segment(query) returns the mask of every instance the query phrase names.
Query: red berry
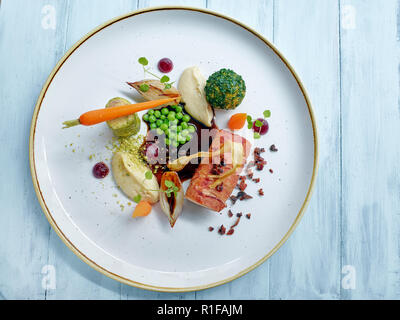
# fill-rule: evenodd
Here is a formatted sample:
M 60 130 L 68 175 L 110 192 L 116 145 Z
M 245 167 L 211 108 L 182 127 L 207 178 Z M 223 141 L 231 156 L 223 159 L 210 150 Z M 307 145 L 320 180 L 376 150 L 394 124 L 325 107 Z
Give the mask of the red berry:
M 268 132 L 269 128 L 268 121 L 262 118 L 258 118 L 257 120 L 263 123 L 261 127 L 256 126 L 256 121 L 254 121 L 253 126 L 253 130 L 254 132 L 258 132 L 260 135 L 264 135 Z
M 164 58 L 160 60 L 158 64 L 158 69 L 159 67 L 160 72 L 165 73 L 169 73 L 173 68 L 173 62 L 168 58 Z
M 96 178 L 100 179 L 104 178 L 108 175 L 109 171 L 109 169 L 107 165 L 103 162 L 98 162 L 100 163 L 95 164 L 93 168 L 93 174 Z

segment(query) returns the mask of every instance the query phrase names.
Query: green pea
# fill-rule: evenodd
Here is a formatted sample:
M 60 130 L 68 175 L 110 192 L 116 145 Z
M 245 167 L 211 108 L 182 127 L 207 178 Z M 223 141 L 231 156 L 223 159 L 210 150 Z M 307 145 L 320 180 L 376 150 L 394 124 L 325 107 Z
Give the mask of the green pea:
M 168 115 L 169 111 L 169 109 L 167 108 L 163 108 L 162 107 L 161 112 L 163 115 Z
M 164 131 L 168 130 L 168 125 L 164 123 L 163 122 L 160 126 L 160 129 Z
M 166 118 L 166 117 L 163 113 L 160 117 L 161 120 L 165 120 Z
M 177 139 L 180 144 L 182 144 L 186 143 L 186 138 L 184 137 L 180 134 L 179 133 Z
M 169 107 L 175 110 L 177 107 L 177 105 L 172 105 Z
M 190 133 L 194 133 L 196 130 L 197 129 L 193 126 L 189 126 L 188 129 Z
M 161 114 L 162 113 L 158 110 L 157 109 L 154 113 L 154 115 L 158 118 L 160 118 Z
M 187 142 L 189 142 L 192 138 L 192 137 L 189 133 L 186 137 Z
M 149 121 L 149 116 L 147 113 L 143 115 L 142 119 L 147 122 Z
M 159 128 L 156 129 L 157 135 L 159 135 L 160 136 L 164 134 L 164 131 Z
M 164 119 L 164 123 L 168 125 L 169 125 L 169 120 L 168 119 Z
M 183 114 L 180 112 L 178 113 L 177 113 L 175 117 L 177 118 L 175 119 L 179 119 L 179 120 L 183 118 Z
M 179 120 L 175 119 L 169 122 L 170 127 L 171 126 L 177 126 L 178 122 L 178 121 Z
M 188 129 L 184 129 L 183 131 L 182 129 L 181 135 L 187 137 L 185 136 L 189 135 L 189 130 Z
M 188 129 L 188 124 L 186 122 L 183 122 L 179 125 L 183 128 L 182 129 L 186 130 L 184 129 Z
M 149 122 L 152 123 L 156 122 L 157 119 L 156 118 L 154 115 L 150 115 L 149 118 Z
M 175 113 L 174 112 L 170 112 L 168 115 L 168 119 L 171 121 L 175 120 Z
M 169 138 L 171 142 L 178 140 L 177 139 L 176 133 L 172 132 L 171 131 L 168 137 Z
M 150 115 L 154 115 L 154 110 L 149 110 L 148 113 Z
M 155 124 L 154 122 L 150 124 L 150 128 L 152 129 L 156 129 L 157 127 L 156 122 Z
M 176 112 L 178 113 L 182 112 L 183 108 L 181 106 L 177 106 L 176 108 Z
M 188 115 L 184 115 L 182 119 L 184 122 L 189 122 L 190 120 L 190 116 Z
M 177 132 L 181 132 L 182 131 L 182 127 L 181 126 L 177 126 Z
M 164 122 L 160 119 L 159 118 L 156 122 L 157 127 L 160 127 L 163 123 Z
M 165 140 L 165 143 L 168 147 L 170 145 L 170 141 L 167 137 Z

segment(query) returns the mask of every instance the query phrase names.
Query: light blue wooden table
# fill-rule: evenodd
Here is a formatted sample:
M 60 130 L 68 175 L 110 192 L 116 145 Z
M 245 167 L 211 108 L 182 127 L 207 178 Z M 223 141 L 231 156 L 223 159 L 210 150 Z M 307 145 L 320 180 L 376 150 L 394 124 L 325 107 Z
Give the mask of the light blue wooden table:
M 400 0 L 189 0 L 185 1 L 137 0 L 0 0 L 0 149 L 0 299 L 312 299 L 400 299 L 400 99 L 399 95 L 400 29 Z M 28 157 L 28 142 L 30 122 L 37 97 L 49 73 L 68 48 L 87 32 L 108 19 L 136 9 L 156 5 L 182 5 L 204 7 L 224 13 L 249 24 L 276 44 L 294 66 L 306 86 L 315 110 L 320 133 L 320 171 L 312 201 L 300 225 L 282 248 L 263 265 L 243 277 L 223 286 L 198 292 L 179 294 L 156 293 L 130 287 L 112 280 L 93 270 L 74 255 L 52 230 L 40 208 L 32 186 Z

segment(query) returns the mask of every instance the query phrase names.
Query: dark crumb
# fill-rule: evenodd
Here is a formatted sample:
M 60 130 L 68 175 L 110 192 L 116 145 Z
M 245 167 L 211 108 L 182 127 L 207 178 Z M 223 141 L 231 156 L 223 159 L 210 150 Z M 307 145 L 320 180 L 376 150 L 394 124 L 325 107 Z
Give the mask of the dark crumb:
M 231 194 L 230 199 L 232 202 L 232 204 L 235 204 L 238 199 L 238 197 L 236 196 L 232 195 Z
M 256 147 L 254 150 L 254 155 L 258 155 L 258 156 L 263 152 L 265 152 L 265 149 L 263 148 Z
M 260 182 L 260 178 L 259 178 L 252 179 L 253 182 L 258 183 Z
M 239 191 L 236 197 L 239 198 L 240 201 L 250 199 L 252 199 L 252 196 L 249 195 L 243 191 Z
M 239 185 L 239 190 L 243 191 L 247 188 L 247 184 L 243 181 L 241 181 Z
M 233 216 L 233 214 L 231 210 L 228 211 L 228 216 L 231 217 Z
M 249 212 L 247 215 L 246 213 L 246 218 L 249 219 L 251 218 L 251 214 Z
M 249 174 L 247 175 L 249 179 L 252 179 L 253 177 L 253 172 L 249 172 L 251 173 L 247 173 Z
M 258 171 L 262 171 L 264 169 L 264 165 L 262 164 L 257 164 L 256 168 Z
M 239 181 L 245 181 L 246 177 L 247 176 L 240 176 L 239 179 Z
M 222 224 L 218 231 L 219 234 L 224 235 L 226 233 L 226 229 Z
M 242 215 L 241 211 L 240 213 L 237 213 L 236 215 L 239 219 Z
M 263 189 L 259 189 L 258 192 L 260 196 L 264 196 L 264 192 Z
M 231 227 L 231 229 L 237 226 L 239 223 L 242 215 L 238 216 L 235 222 Z
M 232 228 L 231 227 L 227 233 L 227 235 L 232 235 L 234 233 L 234 229 Z
M 217 184 L 216 189 L 219 193 L 220 192 L 223 190 L 223 183 L 222 183 L 218 185 Z
M 208 229 L 208 231 L 212 232 L 214 229 L 214 228 L 210 226 Z
M 277 152 L 278 150 L 275 145 L 276 144 L 272 144 L 270 147 L 270 151 L 273 152 Z
M 273 171 L 272 168 L 271 170 L 270 168 L 269 171 L 272 175 Z

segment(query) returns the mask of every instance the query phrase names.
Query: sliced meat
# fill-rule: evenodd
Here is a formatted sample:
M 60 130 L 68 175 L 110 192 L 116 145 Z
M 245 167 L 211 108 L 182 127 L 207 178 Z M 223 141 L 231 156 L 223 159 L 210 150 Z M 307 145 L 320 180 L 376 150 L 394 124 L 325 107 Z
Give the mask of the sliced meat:
M 217 159 L 213 157 L 214 166 L 208 158 L 203 158 L 192 179 L 186 193 L 186 198 L 193 202 L 208 208 L 211 210 L 218 212 L 226 207 L 226 202 L 237 184 L 241 170 L 242 170 L 244 165 L 238 167 L 235 174 L 230 175 L 223 180 L 223 188 L 218 188 L 218 190 L 211 185 L 217 180 L 214 178 L 210 177 L 212 171 L 215 171 L 215 162 L 219 160 L 221 161 L 222 156 L 218 156 Z M 210 147 L 210 151 L 215 152 L 219 150 L 225 141 L 231 141 L 242 144 L 244 152 L 243 164 L 244 164 L 250 152 L 251 145 L 249 141 L 242 137 L 224 130 L 220 130 L 215 136 Z M 224 155 L 224 161 L 223 170 L 221 174 L 233 168 L 231 161 L 225 161 L 230 156 Z

